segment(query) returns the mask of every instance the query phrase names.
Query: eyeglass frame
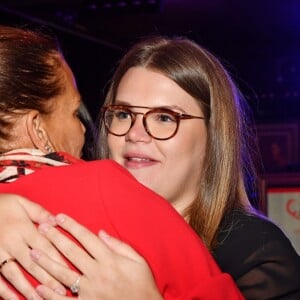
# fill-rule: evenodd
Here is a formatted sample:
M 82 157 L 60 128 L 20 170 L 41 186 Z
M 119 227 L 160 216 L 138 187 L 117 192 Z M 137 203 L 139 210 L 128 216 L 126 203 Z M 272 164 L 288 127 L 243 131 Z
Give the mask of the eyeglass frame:
M 176 112 L 168 108 L 158 107 L 136 106 L 117 104 L 109 104 L 101 108 L 102 118 L 102 122 L 104 123 L 105 127 L 110 134 L 117 136 L 125 136 L 131 129 L 134 125 L 136 120 L 136 115 L 141 115 L 143 116 L 142 120 L 143 126 L 148 135 L 154 139 L 159 140 L 166 140 L 170 139 L 174 137 L 178 131 L 179 125 L 181 120 L 196 119 L 201 119 L 205 120 L 205 117 L 197 116 Z M 152 135 L 148 128 L 146 120 L 148 115 L 156 111 L 163 112 L 170 114 L 175 117 L 176 123 L 176 129 L 173 134 L 169 137 L 165 138 L 158 138 Z M 111 131 L 109 127 L 106 123 L 105 114 L 107 110 L 112 108 L 122 108 L 130 114 L 131 120 L 131 124 L 128 130 L 123 134 L 117 134 Z M 139 112 L 134 112 L 129 108 L 149 109 L 146 113 Z

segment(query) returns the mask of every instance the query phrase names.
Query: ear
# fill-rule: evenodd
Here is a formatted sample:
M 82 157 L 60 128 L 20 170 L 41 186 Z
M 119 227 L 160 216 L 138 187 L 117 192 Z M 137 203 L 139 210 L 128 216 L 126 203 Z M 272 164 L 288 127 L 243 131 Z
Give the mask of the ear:
M 42 118 L 39 112 L 35 110 L 31 110 L 33 111 L 28 112 L 26 121 L 27 131 L 34 147 L 46 153 L 52 152 L 52 148 L 49 137 Z

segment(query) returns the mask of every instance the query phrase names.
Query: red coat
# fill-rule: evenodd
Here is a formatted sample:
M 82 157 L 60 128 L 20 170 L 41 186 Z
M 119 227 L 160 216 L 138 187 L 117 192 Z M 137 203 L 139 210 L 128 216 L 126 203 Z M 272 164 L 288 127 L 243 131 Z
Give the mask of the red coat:
M 60 212 L 68 214 L 97 234 L 100 228 L 105 230 L 112 235 L 132 245 L 147 261 L 152 270 L 158 287 L 165 299 L 180 299 L 185 300 L 196 299 L 225 300 L 243 299 L 234 282 L 230 276 L 221 272 L 209 252 L 199 238 L 190 227 L 168 202 L 137 182 L 133 176 L 115 162 L 107 160 L 105 161 L 83 162 L 68 166 L 48 168 L 23 177 L 11 183 L 0 184 L 0 193 L 18 193 L 42 205 L 55 214 Z

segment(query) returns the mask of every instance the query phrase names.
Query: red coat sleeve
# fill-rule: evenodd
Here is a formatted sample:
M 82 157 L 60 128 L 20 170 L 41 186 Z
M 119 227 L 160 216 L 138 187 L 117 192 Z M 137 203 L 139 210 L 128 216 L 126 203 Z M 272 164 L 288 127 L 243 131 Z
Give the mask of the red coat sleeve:
M 51 168 L 39 171 L 21 178 L 14 182 L 7 184 L 0 184 L 0 193 L 16 193 L 24 196 L 42 205 L 54 213 L 62 212 L 68 214 L 87 227 L 95 233 L 102 229 L 130 244 L 146 259 L 152 271 L 159 289 L 165 299 L 186 299 L 211 299 L 225 300 L 243 299 L 235 284 L 230 276 L 221 272 L 208 251 L 202 242 L 190 227 L 168 202 L 137 182 L 127 171 L 113 161 L 104 161 L 84 162 L 69 166 Z

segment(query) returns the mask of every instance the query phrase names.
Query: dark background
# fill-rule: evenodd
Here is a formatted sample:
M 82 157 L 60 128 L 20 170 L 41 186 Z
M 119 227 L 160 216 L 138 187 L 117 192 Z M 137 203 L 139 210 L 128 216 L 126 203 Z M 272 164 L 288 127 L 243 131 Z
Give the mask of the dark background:
M 270 139 L 286 141 L 283 145 L 285 156 L 286 165 L 274 171 L 299 171 L 300 107 L 300 0 L 144 0 L 90 0 L 22 1 L 2 1 L 0 3 L 0 24 L 36 26 L 37 25 L 50 28 L 57 34 L 62 45 L 66 58 L 75 74 L 80 92 L 93 118 L 97 116 L 100 107 L 102 103 L 106 85 L 117 61 L 131 44 L 141 37 L 151 34 L 185 35 L 204 46 L 221 59 L 246 97 L 253 110 L 255 119 L 265 141 Z M 264 144 L 264 148 L 269 146 Z

